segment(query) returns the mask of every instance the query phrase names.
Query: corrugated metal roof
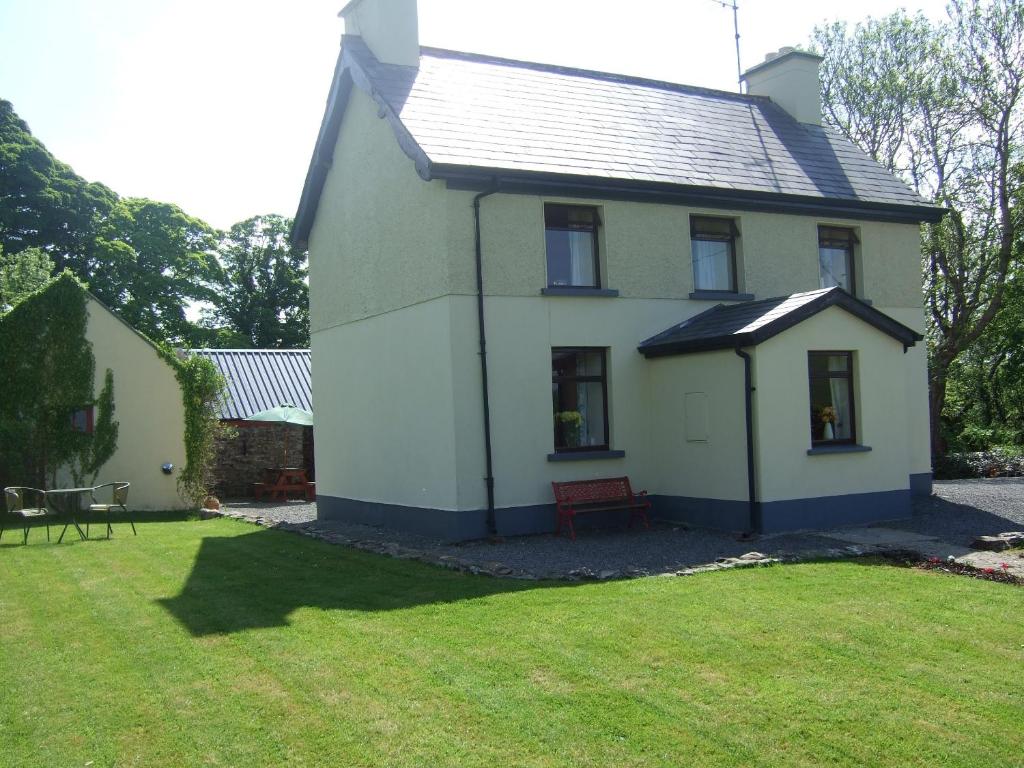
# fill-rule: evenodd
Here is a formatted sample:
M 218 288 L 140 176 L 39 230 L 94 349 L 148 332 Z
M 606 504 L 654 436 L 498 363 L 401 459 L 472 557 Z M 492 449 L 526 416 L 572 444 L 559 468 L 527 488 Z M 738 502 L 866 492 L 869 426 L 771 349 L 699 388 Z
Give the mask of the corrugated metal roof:
M 309 350 L 229 349 L 200 349 L 193 352 L 211 360 L 226 380 L 228 396 L 222 405 L 220 415 L 221 419 L 243 419 L 257 412 L 284 404 L 289 404 L 312 411 L 311 380 L 311 359 Z

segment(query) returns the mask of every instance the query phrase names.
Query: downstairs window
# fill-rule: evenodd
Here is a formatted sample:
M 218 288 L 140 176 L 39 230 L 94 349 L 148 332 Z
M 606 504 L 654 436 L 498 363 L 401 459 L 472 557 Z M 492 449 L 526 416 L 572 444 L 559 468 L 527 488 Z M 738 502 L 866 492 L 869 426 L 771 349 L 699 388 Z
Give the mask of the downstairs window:
M 808 359 L 810 399 L 810 416 L 812 445 L 841 444 L 854 444 L 856 439 L 853 382 L 853 353 L 846 351 L 832 352 L 808 352 Z
M 555 452 L 589 450 L 608 450 L 608 429 L 606 351 L 602 348 L 552 348 L 552 391 Z

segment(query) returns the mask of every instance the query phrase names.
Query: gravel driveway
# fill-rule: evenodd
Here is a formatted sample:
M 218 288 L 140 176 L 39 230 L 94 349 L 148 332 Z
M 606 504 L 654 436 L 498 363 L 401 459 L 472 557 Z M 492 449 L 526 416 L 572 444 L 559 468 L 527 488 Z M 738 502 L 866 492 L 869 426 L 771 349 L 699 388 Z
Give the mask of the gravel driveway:
M 887 524 L 887 527 L 927 534 L 949 542 L 966 546 L 978 535 L 992 535 L 1008 531 L 1024 530 L 1024 478 L 994 478 L 934 482 L 934 496 L 916 501 L 914 517 L 910 520 Z
M 340 540 L 430 553 L 433 558 L 450 557 L 492 568 L 499 563 L 516 572 L 555 577 L 576 571 L 631 573 L 667 573 L 702 565 L 724 557 L 736 557 L 754 550 L 771 557 L 812 557 L 831 552 L 837 554 L 850 543 L 830 536 L 828 531 L 792 533 L 759 537 L 751 541 L 740 541 L 733 535 L 677 525 L 655 524 L 650 531 L 619 529 L 583 532 L 576 542 L 549 534 L 511 538 L 495 543 L 479 541 L 453 545 L 407 533 L 333 521 L 316 522 L 316 503 L 294 502 L 276 503 L 227 503 L 226 512 L 303 527 Z M 977 535 L 1024 529 L 1024 478 L 1004 478 L 988 480 L 936 481 L 934 496 L 916 502 L 914 518 L 877 527 L 928 535 L 957 546 L 965 546 Z

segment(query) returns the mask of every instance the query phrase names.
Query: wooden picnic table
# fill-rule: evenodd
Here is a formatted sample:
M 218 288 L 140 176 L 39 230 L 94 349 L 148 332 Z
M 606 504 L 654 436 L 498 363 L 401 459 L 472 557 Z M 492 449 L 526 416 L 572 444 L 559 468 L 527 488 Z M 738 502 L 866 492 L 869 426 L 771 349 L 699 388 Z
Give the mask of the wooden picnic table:
M 315 484 L 308 481 L 308 475 L 306 469 L 301 467 L 277 467 L 263 469 L 263 482 L 254 484 L 254 493 L 256 500 L 267 498 L 274 500 L 286 500 L 290 493 L 300 494 L 304 499 L 312 501 L 315 497 Z

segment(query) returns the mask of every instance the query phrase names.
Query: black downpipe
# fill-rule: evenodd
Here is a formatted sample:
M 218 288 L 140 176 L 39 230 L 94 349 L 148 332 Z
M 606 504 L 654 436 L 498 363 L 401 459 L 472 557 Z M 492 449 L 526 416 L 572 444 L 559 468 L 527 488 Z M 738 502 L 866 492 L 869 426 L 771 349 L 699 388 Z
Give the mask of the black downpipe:
M 751 355 L 739 348 L 735 348 L 735 353 L 744 360 L 744 388 L 746 435 L 746 447 L 748 494 L 749 522 L 750 533 L 762 533 L 761 509 L 756 496 L 753 421 L 753 410 L 752 397 L 754 390 L 752 383 L 752 362 Z
M 489 536 L 497 535 L 495 514 L 494 479 L 493 475 L 487 358 L 486 349 L 486 335 L 484 309 L 484 298 L 480 211 L 480 200 L 498 191 L 498 185 L 495 181 L 488 190 L 478 193 L 473 199 L 475 235 L 475 258 L 477 289 L 477 300 L 482 392 L 486 473 L 485 480 L 487 495 L 487 509 L 486 522 Z

